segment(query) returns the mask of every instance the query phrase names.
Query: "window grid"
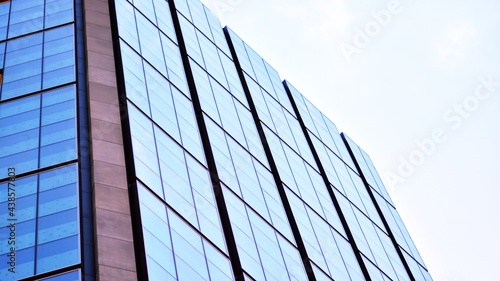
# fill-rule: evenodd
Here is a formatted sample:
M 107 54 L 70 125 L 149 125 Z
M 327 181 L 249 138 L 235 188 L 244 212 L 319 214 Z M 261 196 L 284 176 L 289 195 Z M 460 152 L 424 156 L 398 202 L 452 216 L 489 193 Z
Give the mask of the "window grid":
M 211 127 L 221 133 L 214 133 L 210 134 L 210 140 L 216 139 L 217 141 L 212 141 L 212 145 L 216 162 L 219 157 L 217 155 L 224 155 L 226 160 L 218 163 L 218 173 L 224 182 L 224 169 L 225 163 L 232 163 L 236 162 L 234 149 L 236 149 L 236 155 L 242 152 L 250 159 L 255 159 L 249 154 L 245 154 L 249 151 L 239 145 L 245 145 L 248 138 L 242 128 L 243 122 L 240 121 L 236 127 L 228 127 L 227 125 L 234 119 L 238 120 L 242 113 L 246 113 L 248 105 L 239 103 L 243 101 L 234 96 L 228 92 L 227 80 L 222 73 L 226 71 L 221 69 L 221 57 L 225 58 L 225 54 L 212 55 L 212 57 L 207 57 L 210 53 L 209 48 L 214 48 L 218 50 L 212 43 L 203 43 L 206 37 L 201 33 L 179 14 L 183 28 L 184 35 L 188 37 L 188 52 L 192 59 L 191 64 L 195 78 L 198 77 L 197 85 L 197 90 L 206 90 L 201 94 L 211 93 L 216 95 L 209 100 L 205 99 L 204 103 L 208 106 L 202 108 L 207 108 L 208 112 L 213 118 L 206 116 L 207 127 Z M 245 232 L 238 232 L 238 226 L 236 225 L 232 228 L 236 232 L 235 236 L 240 255 L 242 259 L 243 268 L 251 271 L 255 278 L 260 279 L 255 276 L 265 276 L 271 280 L 274 278 L 285 278 L 284 276 L 280 277 L 273 276 L 273 272 L 269 270 L 269 264 L 262 259 L 271 258 L 271 262 L 275 264 L 277 262 L 283 264 L 284 261 L 278 257 L 272 258 L 259 245 L 260 241 L 253 236 L 247 238 L 255 242 L 248 242 L 257 245 L 257 250 L 256 255 L 260 257 L 259 260 L 254 260 L 244 257 L 248 257 L 245 253 L 251 249 L 244 249 L 245 243 L 241 242 Z M 228 176 L 226 182 L 235 193 L 238 194 L 239 199 L 245 198 L 240 189 L 242 186 L 241 178 L 242 174 L 238 174 L 238 171 L 248 170 L 237 166 L 231 168 L 233 172 L 227 171 L 233 176 Z M 267 223 L 272 223 L 269 218 L 269 210 L 257 214 L 256 218 L 260 218 L 267 217 Z M 248 202 L 244 201 L 241 203 L 247 208 L 248 214 L 252 214 L 254 209 L 250 206 L 256 207 L 255 203 L 247 206 Z M 221 99 L 225 96 L 232 98 L 232 103 L 221 105 Z M 227 141 L 233 141 L 234 137 L 239 142 L 232 149 L 232 153 L 228 149 L 232 146 Z M 232 118 L 227 119 L 229 108 L 236 106 L 232 111 L 236 109 Z M 261 269 L 264 269 L 264 272 L 256 271 L 255 267 L 251 265 L 252 263 L 259 264 Z M 277 237 L 281 237 L 277 231 L 268 228 L 268 233 L 274 232 Z M 230 198 L 236 194 L 227 191 L 223 193 Z M 228 145 L 226 148 L 216 148 L 222 143 Z M 225 88 L 220 91 L 215 90 L 219 85 Z M 219 140 L 218 135 L 224 135 L 226 139 Z M 219 124 L 208 125 L 214 120 Z M 232 219 L 230 223 L 235 224 L 238 220 Z M 209 63 L 209 59 L 217 57 L 218 58 Z M 228 150 L 226 153 L 220 154 L 221 150 Z M 218 65 L 215 69 L 210 66 L 215 64 Z M 230 204 L 228 200 L 231 200 L 226 198 L 226 205 Z M 253 170 L 254 168 L 248 166 L 248 169 Z M 242 106 L 238 111 L 238 105 Z M 246 220 L 252 220 L 248 216 Z M 282 268 L 286 268 L 286 262 Z M 287 278 L 295 278 L 293 275 Z M 295 255 L 298 256 L 297 249 Z M 224 83 L 220 83 L 221 79 Z M 253 131 L 256 128 L 252 127 Z M 258 134 L 254 133 L 255 137 Z M 258 143 L 259 147 L 262 144 Z M 272 224 L 267 226 L 272 227 Z M 278 253 L 282 250 L 277 250 Z M 232 214 L 230 211 L 230 218 Z M 252 121 L 250 117 L 247 117 Z
M 401 246 L 406 252 L 410 254 L 413 259 L 417 259 L 421 265 L 425 266 L 414 244 L 395 209 L 391 200 L 377 173 L 371 174 L 374 169 L 369 167 L 374 165 L 373 164 L 367 154 L 347 136 L 343 135 L 344 139 L 351 149 L 354 158 L 357 162 L 360 168 L 360 172 L 366 180 L 375 200 L 374 204 L 378 204 L 378 205 L 388 224 L 394 237 L 394 243 L 399 251 Z M 378 190 L 377 190 L 369 183 L 378 184 L 379 181 Z M 407 263 L 411 263 L 413 261 L 407 261 Z M 400 251 L 402 256 L 405 254 Z
M 15 166 L 18 180 L 35 179 L 38 190 L 30 202 L 37 205 L 29 207 L 36 223 L 30 227 L 36 231 L 30 235 L 23 235 L 23 240 L 18 234 L 18 243 L 33 243 L 30 274 L 26 274 L 26 266 L 15 266 L 20 275 L 10 274 L 0 278 L 6 281 L 25 277 L 34 280 L 34 275 L 45 280 L 69 280 L 69 274 L 61 274 L 81 267 L 80 237 L 79 222 L 80 212 L 78 194 L 80 185 L 75 175 L 77 171 L 76 89 L 76 72 L 75 68 L 77 57 L 75 49 L 74 1 L 58 0 L 40 0 L 32 1 L 15 0 L 3 2 L 0 6 L 0 67 L 2 75 L 0 86 L 0 146 L 3 150 L 7 146 L 21 153 L 9 156 L 2 153 L 0 162 L 2 167 L 0 177 L 4 183 L 4 165 Z M 43 178 L 54 174 L 59 181 L 64 180 L 64 174 L 75 176 L 74 180 L 73 184 L 51 190 L 41 190 L 58 184 L 42 183 Z M 16 116 L 8 112 L 18 110 L 23 102 L 34 107 L 26 111 L 19 110 Z M 19 258 L 26 258 L 26 249 L 21 249 Z M 18 226 L 18 231 L 27 231 L 26 227 Z M 19 199 L 23 202 L 20 207 L 27 203 L 26 198 Z M 79 274 L 71 280 L 80 280 Z M 30 53 L 30 47 L 38 50 Z M 54 241 L 55 236 L 63 239 Z M 4 263 L 2 254 L 2 268 Z
M 147 257 L 148 271 L 151 277 L 160 278 L 164 280 L 211 280 L 234 280 L 231 269 L 228 256 L 223 252 L 206 236 L 184 220 L 182 215 L 177 212 L 166 202 L 150 191 L 150 189 L 138 182 L 141 217 L 143 221 L 143 230 Z
M 194 62 L 191 61 L 193 66 L 193 71 L 197 88 L 202 94 L 200 101 L 202 105 L 202 109 L 207 116 L 216 123 L 229 135 L 264 165 L 269 168 L 266 155 L 263 148 L 255 125 L 253 122 L 250 111 L 225 89 L 221 89 L 219 84 Z
M 392 278 L 399 280 L 405 280 L 409 277 L 406 272 L 404 260 L 402 261 L 390 239 L 381 218 L 377 210 L 376 202 L 373 202 L 362 179 L 361 179 L 352 160 L 350 166 L 345 164 L 338 156 L 347 153 L 347 149 L 334 125 L 299 93 L 295 88 L 285 81 L 285 85 L 291 94 L 297 102 L 297 107 L 300 115 L 306 116 L 304 124 L 317 132 L 317 136 L 306 127 L 304 131 L 310 135 L 313 144 L 323 165 L 328 179 L 334 187 L 334 192 L 337 193 L 336 198 L 340 201 L 343 212 L 354 235 L 360 251 L 381 267 Z M 336 155 L 321 139 L 328 141 L 330 136 L 334 138 L 329 140 L 340 153 Z M 333 129 L 337 134 L 329 134 Z M 387 255 L 379 255 L 384 251 Z M 380 245 L 383 240 L 385 246 Z M 319 123 L 314 121 L 320 119 Z M 335 141 L 340 139 L 341 143 Z M 318 137 L 323 135 L 322 139 Z M 321 134 L 322 130 L 325 134 Z
M 250 89 L 250 93 L 255 103 L 262 122 L 269 128 L 284 142 L 296 152 L 311 166 L 318 172 L 318 168 L 303 134 L 298 121 L 295 116 L 290 113 L 285 107 L 254 80 L 246 74 L 245 78 Z
M 318 181 L 311 181 L 314 177 L 311 178 L 311 174 L 307 172 L 299 172 L 299 170 L 303 170 L 307 171 L 307 167 L 311 167 L 311 171 L 315 171 L 311 166 L 307 165 L 307 161 L 304 160 L 304 157 L 309 157 L 312 164 L 317 163 L 313 160 L 311 152 L 306 149 L 305 153 L 304 155 L 304 151 L 301 151 L 302 155 L 297 154 L 297 152 L 290 148 L 288 144 L 284 142 L 281 138 L 285 139 L 294 139 L 290 133 L 287 134 L 286 131 L 275 130 L 275 132 L 268 128 L 266 122 L 264 121 L 263 127 L 266 134 L 266 139 L 268 140 L 268 144 L 271 146 L 271 150 L 275 159 L 278 158 L 277 162 L 277 166 L 279 171 L 280 176 L 285 183 L 292 183 L 295 187 L 294 191 L 300 194 L 298 187 L 301 186 L 314 186 L 314 182 L 318 182 L 318 186 L 323 186 L 323 190 L 325 188 L 324 183 L 322 179 Z M 259 98 L 260 94 L 254 94 L 257 93 L 266 93 L 265 86 L 263 88 L 259 85 L 253 80 L 244 74 L 247 79 L 247 83 L 251 84 L 250 87 L 250 92 L 255 101 L 255 97 Z M 264 98 L 269 97 L 267 101 L 264 99 L 260 99 L 261 103 L 265 105 L 267 102 L 267 106 L 270 111 L 274 111 L 269 106 L 269 100 L 277 104 L 276 108 L 280 108 L 284 114 L 288 111 L 276 100 L 276 96 L 272 97 L 270 95 L 262 94 Z M 291 119 L 287 119 L 285 116 L 285 123 L 294 122 L 297 131 L 300 136 L 302 132 L 297 120 L 295 117 Z M 283 166 L 289 167 L 286 169 L 293 168 L 293 173 L 291 169 L 290 172 L 285 172 L 285 178 L 283 178 Z M 311 198 L 317 197 L 314 199 L 305 199 L 309 202 L 314 202 L 319 199 L 317 194 Z M 328 205 L 332 205 L 328 194 L 325 198 Z M 264 111 L 264 116 L 273 117 L 277 114 L 269 114 Z M 302 163 L 303 168 L 297 169 L 296 166 L 297 163 Z M 307 143 L 304 138 L 304 145 L 299 145 L 302 147 L 308 147 Z M 261 75 L 261 79 L 257 79 L 261 82 L 264 76 L 256 72 L 256 75 Z M 303 174 L 303 178 L 297 178 L 296 174 Z M 296 143 L 293 143 L 295 150 L 299 151 Z M 262 59 L 258 58 L 253 60 L 258 62 L 263 60 Z M 256 108 L 259 109 L 258 105 L 259 101 L 258 99 L 256 102 Z M 284 161 L 285 165 L 280 165 L 279 161 Z M 290 162 L 289 157 L 293 157 L 290 159 L 297 159 Z M 352 272 L 356 277 L 356 269 Z M 301 230 L 301 235 L 304 236 L 303 231 L 305 230 Z M 358 268 L 358 272 L 362 277 L 362 275 Z M 276 123 L 273 120 L 270 124 Z M 324 215 L 323 210 L 319 211 Z M 285 93 L 286 101 L 288 98 Z M 277 148 L 275 144 L 279 144 Z M 350 274 L 346 273 L 345 275 L 347 276 Z M 283 88 L 280 84 L 280 88 L 283 89 Z M 322 204 L 317 204 L 318 207 Z M 354 280 L 357 278 L 353 276 Z M 252 88 L 255 90 L 252 92 Z M 308 179 L 305 182 L 304 179 Z M 301 182 L 297 182 L 298 179 Z M 312 187 L 311 190 L 315 190 Z M 307 192 L 303 193 L 307 195 Z M 350 249 L 350 250 L 352 254 L 352 249 Z M 282 129 L 278 127 L 277 129 Z M 284 136 L 282 136 L 284 131 Z M 310 257 L 312 255 L 309 253 Z M 309 155 L 306 153 L 309 152 Z M 288 134 L 288 138 L 286 136 Z M 276 83 L 279 84 L 280 82 Z M 271 86 L 274 87 L 274 85 Z M 269 89 L 269 87 L 266 88 Z
M 334 153 L 350 167 L 355 167 L 353 162 L 345 146 L 335 125 L 307 99 L 287 81 L 285 81 L 285 85 L 290 92 L 298 109 L 300 115 L 307 129 L 313 134 L 312 138 L 319 139 L 327 149 Z
M 24 177 L 15 178 L 17 203 L 15 211 L 16 237 L 15 243 L 17 259 L 15 269 L 16 273 L 9 272 L 10 265 L 4 260 L 11 246 L 8 245 L 7 238 L 0 238 L 2 262 L 0 266 L 0 275 L 2 280 L 15 280 L 48 272 L 80 263 L 78 188 L 77 164 L 74 164 Z M 0 215 L 1 220 L 0 231 L 4 233 L 9 233 L 9 213 L 3 211 Z M 8 197 L 6 192 L 2 192 L 0 196 L 0 205 L 3 210 L 7 210 Z M 7 190 L 7 182 L 0 184 L 1 190 Z
M 294 244 L 293 239 L 278 191 L 272 178 L 271 171 L 260 163 L 239 145 L 226 133 L 217 125 L 208 120 L 207 125 L 221 181 L 225 183 L 229 188 L 233 192 L 248 205 L 248 207 L 255 211 L 278 231 Z
M 313 269 L 319 280 L 331 280 L 330 275 L 336 280 L 358 280 L 363 277 L 360 268 L 353 268 L 357 261 L 331 201 L 329 192 L 335 191 L 344 203 L 342 208 L 349 211 L 349 225 L 354 225 L 357 240 L 363 241 L 361 253 L 371 274 L 382 280 L 408 280 L 405 270 L 398 261 L 398 257 L 371 199 L 335 126 L 299 93 L 293 94 L 295 99 L 300 98 L 298 115 L 305 115 L 307 130 L 314 142 L 313 148 L 326 151 L 319 157 L 329 164 L 326 173 L 332 182 L 326 187 L 295 112 L 276 71 L 230 31 L 235 40 L 236 49 L 253 99 L 259 104 L 258 110 L 267 138 L 273 140 L 272 154 L 283 164 L 278 166 L 287 194 L 297 202 L 292 211 L 307 218 L 308 226 L 301 226 L 303 231 L 313 233 L 306 239 L 310 249 L 319 248 L 321 253 L 313 258 Z M 247 279 L 302 280 L 289 272 L 285 278 L 268 269 L 270 264 L 290 272 L 283 244 L 294 241 L 283 226 L 275 225 L 268 202 L 263 189 L 254 193 L 244 185 L 253 184 L 261 186 L 258 169 L 268 174 L 269 168 L 262 148 L 254 149 L 250 142 L 255 138 L 254 145 L 260 146 L 253 127 L 248 127 L 249 106 L 233 69 L 233 62 L 225 40 L 221 40 L 220 24 L 202 4 L 195 0 L 178 0 L 175 4 L 178 11 L 167 11 L 177 18 L 176 28 L 185 40 L 181 47 L 184 58 L 184 66 L 189 69 L 190 87 L 198 92 L 195 99 L 198 117 L 202 116 L 210 137 L 210 145 L 218 172 L 227 206 L 232 209 L 228 216 L 241 219 L 230 219 Z M 167 206 L 167 212 L 182 216 L 181 221 L 204 239 L 218 240 L 203 230 L 199 219 L 202 215 L 195 202 L 188 204 L 194 215 L 193 219 L 167 195 L 166 182 L 161 180 L 168 174 L 160 152 L 172 146 L 180 148 L 183 168 L 190 200 L 195 197 L 196 188 L 191 181 L 189 161 L 201 166 L 207 172 L 202 146 L 207 147 L 208 137 L 189 146 L 182 134 L 181 115 L 170 116 L 162 115 L 154 100 L 170 104 L 173 113 L 186 112 L 193 117 L 191 98 L 185 76 L 175 80 L 169 71 L 168 50 L 179 51 L 177 43 L 160 26 L 160 0 L 129 1 L 118 8 L 129 14 L 118 21 L 122 43 L 122 58 L 129 63 L 126 73 L 128 107 L 138 118 L 132 126 L 136 167 L 136 173 L 141 182 Z M 204 268 L 190 268 L 183 259 L 173 254 L 178 266 L 187 268 L 199 275 L 188 277 L 215 280 Z M 361 156 L 367 164 L 362 169 L 370 172 L 371 188 L 384 196 L 365 154 L 355 154 Z M 321 259 L 333 244 L 338 253 L 329 253 L 345 261 L 344 267 L 340 268 L 326 259 Z M 271 255 L 263 244 L 267 237 L 272 241 L 268 248 L 276 246 L 281 256 Z M 178 103 L 173 90 L 178 91 L 188 103 Z M 208 268 L 206 247 L 198 250 Z M 148 256 L 148 269 L 161 267 L 160 263 L 150 261 Z M 392 203 L 380 198 L 389 205 L 385 210 L 392 215 Z M 168 92 L 171 101 L 167 102 L 159 92 Z M 168 278 L 180 278 L 175 268 Z M 211 242 L 223 252 L 224 243 Z M 178 65 L 178 74 L 185 72 L 182 62 Z M 400 239 L 407 239 L 402 229 L 398 234 Z M 399 221 L 394 215 L 392 225 L 398 226 Z M 195 139 L 200 136 L 195 124 L 194 131 Z M 313 243 L 330 245 L 323 249 Z M 290 248 L 298 252 L 293 242 Z M 203 111 L 199 110 L 198 97 Z M 165 46 L 168 41 L 172 48 Z M 333 240 L 324 239 L 331 236 Z
M 4 55 L 1 56 L 3 68 L 3 77 L 2 90 L 0 99 L 5 100 L 47 89 L 75 81 L 74 25 L 70 24 L 31 34 L 7 41 L 5 45 L 6 50 Z
M 0 103 L 1 112 L 0 117 L 0 140 L 2 144 L 0 151 L 1 167 L 0 178 L 6 177 L 7 165 L 16 166 L 18 174 L 24 173 L 76 159 L 76 129 L 74 87 L 68 86 L 8 102 Z M 61 110 L 53 113 L 53 109 Z
M 193 157 L 166 134 L 133 105 L 129 103 L 129 112 L 131 119 L 132 144 L 134 153 L 136 176 L 149 188 L 169 204 L 196 228 L 204 233 L 222 249 L 225 249 L 225 245 L 214 196 L 206 167 Z
M 187 83 L 181 60 L 176 38 L 169 27 L 162 26 L 158 28 L 154 20 L 148 18 L 128 2 L 124 1 L 117 1 L 118 30 L 120 38 L 129 46 L 138 54 L 142 56 L 142 60 L 146 61 L 178 88 L 184 95 L 188 96 L 189 92 L 187 87 Z M 161 51 L 154 52 L 148 50 L 153 46 L 159 48 L 161 44 Z M 145 33 L 138 33 L 139 28 L 148 31 L 149 36 Z M 150 44 L 149 40 L 154 40 L 162 43 Z M 157 56 L 162 53 L 161 59 Z
M 197 26 L 193 26 L 188 20 L 181 15 L 180 15 L 182 31 L 187 44 L 188 54 L 198 66 L 205 70 L 210 78 L 218 82 L 230 94 L 234 97 L 247 108 L 249 108 L 247 100 L 245 96 L 235 68 L 234 63 L 230 55 L 221 50 L 219 45 L 215 45 L 212 40 L 197 28 Z

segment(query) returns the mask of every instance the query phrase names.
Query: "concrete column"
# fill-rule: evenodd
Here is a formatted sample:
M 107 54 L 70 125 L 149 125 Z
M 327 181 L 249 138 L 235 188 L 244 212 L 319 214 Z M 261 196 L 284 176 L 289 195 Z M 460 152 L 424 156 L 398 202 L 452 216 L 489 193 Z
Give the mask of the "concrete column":
M 101 281 L 116 280 L 137 280 L 136 268 L 130 208 L 121 123 L 117 85 L 108 0 L 84 0 L 85 36 L 87 67 L 87 84 L 89 99 L 90 131 L 92 147 L 91 151 L 94 210 L 96 273 L 97 280 Z

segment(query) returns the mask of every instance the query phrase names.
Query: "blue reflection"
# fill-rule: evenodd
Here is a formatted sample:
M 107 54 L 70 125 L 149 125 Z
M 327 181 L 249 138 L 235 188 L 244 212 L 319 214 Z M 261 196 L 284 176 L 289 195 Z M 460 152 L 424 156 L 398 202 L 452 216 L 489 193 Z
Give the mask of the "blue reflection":
M 41 90 L 43 88 L 47 89 L 55 86 L 71 82 L 75 80 L 74 33 L 74 25 L 67 25 L 58 28 L 21 37 L 7 42 L 5 56 L 2 48 L 1 65 L 3 65 L 3 58 L 5 57 L 5 64 L 4 73 L 2 90 L 1 95 L 2 100 Z
M 77 174 L 76 164 L 65 167 L 26 177 L 16 179 L 15 183 L 16 201 L 16 207 L 11 216 L 8 207 L 9 197 L 2 191 L 0 198 L 0 280 L 16 280 L 36 274 L 47 272 L 79 263 L 79 226 Z M 12 251 L 15 255 L 15 274 L 9 272 L 10 264 L 10 257 L 8 256 Z M 0 190 L 8 190 L 8 184 L 4 182 L 0 186 Z M 15 219 L 15 232 L 13 230 L 10 218 Z M 57 280 L 76 280 L 74 279 L 53 279 Z
M 67 273 L 62 274 L 44 279 L 39 280 L 42 281 L 79 281 L 80 279 L 80 273 L 77 269 L 77 271 L 74 271 Z
M 75 89 L 74 84 L 40 94 L 0 104 L 0 178 L 7 178 L 7 168 L 15 165 L 17 174 L 76 159 L 76 120 Z

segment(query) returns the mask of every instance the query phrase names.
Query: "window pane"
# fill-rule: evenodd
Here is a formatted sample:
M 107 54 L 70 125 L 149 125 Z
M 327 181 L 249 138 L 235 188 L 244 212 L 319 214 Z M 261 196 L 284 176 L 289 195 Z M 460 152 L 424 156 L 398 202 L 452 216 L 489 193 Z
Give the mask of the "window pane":
M 77 165 L 71 165 L 38 174 L 16 179 L 16 208 L 14 212 L 16 220 L 16 273 L 8 272 L 10 266 L 7 262 L 10 247 L 8 243 L 8 236 L 0 235 L 0 280 L 18 280 L 28 276 L 49 271 L 79 263 L 79 215 L 77 207 L 79 199 L 77 195 L 78 185 Z M 0 233 L 10 233 L 9 229 L 8 198 L 6 192 L 1 192 L 0 197 Z M 7 190 L 8 183 L 4 182 L 0 186 L 0 190 Z M 53 280 L 76 280 L 75 279 L 55 279 Z M 74 276 L 72 273 L 67 276 Z
M 44 0 L 34 0 L 30 1 L 12 1 L 11 13 L 9 27 L 9 37 L 17 36 L 40 30 L 43 28 L 44 4 Z
M 73 1 L 61 0 L 46 0 L 45 17 L 45 28 L 47 28 L 73 21 Z

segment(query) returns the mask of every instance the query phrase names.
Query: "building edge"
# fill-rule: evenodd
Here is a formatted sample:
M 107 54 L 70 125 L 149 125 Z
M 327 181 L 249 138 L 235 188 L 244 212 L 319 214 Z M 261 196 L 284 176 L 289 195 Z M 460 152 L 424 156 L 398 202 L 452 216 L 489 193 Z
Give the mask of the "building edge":
M 355 241 L 346 219 L 344 215 L 340 205 L 330 185 L 330 182 L 316 150 L 312 141 L 309 135 L 305 124 L 302 118 L 292 94 L 287 83 L 286 79 L 283 83 L 284 87 L 299 121 L 299 123 L 304 134 L 308 144 L 310 148 L 319 170 L 322 178 L 327 188 L 329 194 L 343 226 L 355 256 L 366 280 L 371 281 L 370 275 Z
M 354 163 L 356 169 L 362 180 L 364 185 L 366 188 L 371 200 L 372 200 L 375 207 L 380 217 L 383 224 L 386 229 L 391 240 L 396 250 L 396 251 L 402 262 L 404 267 L 412 281 L 416 280 L 411 270 L 391 229 L 375 197 L 363 172 L 353 151 L 351 146 L 348 141 L 346 134 L 342 131 L 341 136 L 343 141 Z

